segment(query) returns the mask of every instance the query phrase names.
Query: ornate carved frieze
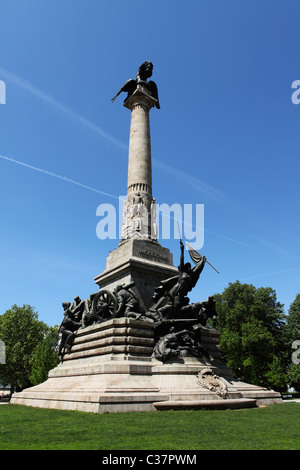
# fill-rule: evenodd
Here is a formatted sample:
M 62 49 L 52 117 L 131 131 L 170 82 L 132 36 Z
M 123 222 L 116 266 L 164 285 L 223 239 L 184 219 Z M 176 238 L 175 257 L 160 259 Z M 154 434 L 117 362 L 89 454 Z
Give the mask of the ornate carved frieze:
M 211 391 L 216 393 L 218 395 L 223 398 L 228 398 L 228 392 L 226 384 L 224 383 L 220 377 L 213 373 L 213 370 L 210 368 L 205 368 L 200 370 L 200 371 L 197 375 L 197 381 L 199 385 Z

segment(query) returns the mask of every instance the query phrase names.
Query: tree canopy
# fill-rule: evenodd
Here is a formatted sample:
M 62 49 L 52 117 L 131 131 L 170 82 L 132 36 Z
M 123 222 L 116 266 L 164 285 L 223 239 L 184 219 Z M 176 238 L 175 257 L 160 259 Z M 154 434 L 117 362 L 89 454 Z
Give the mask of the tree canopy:
M 49 335 L 49 327 L 43 322 L 38 320 L 38 315 L 31 306 L 27 305 L 20 306 L 14 305 L 0 317 L 0 339 L 5 343 L 6 359 L 6 364 L 0 364 L 0 378 L 3 385 L 6 386 L 10 384 L 12 392 L 17 389 L 23 389 L 33 384 L 30 379 L 34 358 L 34 354 L 38 347 L 45 342 L 45 338 Z
M 32 357 L 32 363 L 31 372 L 29 377 L 32 384 L 36 385 L 43 382 L 47 380 L 49 370 L 53 369 L 59 362 L 57 350 L 57 347 L 59 339 L 58 327 L 48 327 L 47 332 L 43 339 L 39 342 L 34 351 Z
M 242 284 L 237 280 L 235 283 L 230 283 L 223 293 L 216 295 L 218 318 L 218 328 L 220 332 L 220 347 L 228 366 L 232 369 L 235 376 L 246 382 L 271 388 L 281 389 L 285 387 L 286 378 L 284 365 L 286 358 L 284 335 L 285 316 L 283 312 L 283 305 L 277 301 L 276 294 L 273 289 L 263 287 L 257 288 L 250 284 Z

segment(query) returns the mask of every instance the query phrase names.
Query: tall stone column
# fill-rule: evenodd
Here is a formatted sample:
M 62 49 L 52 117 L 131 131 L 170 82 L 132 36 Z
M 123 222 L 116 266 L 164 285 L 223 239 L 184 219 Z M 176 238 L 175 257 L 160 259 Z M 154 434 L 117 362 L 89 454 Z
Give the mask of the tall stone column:
M 142 81 L 134 84 L 134 89 L 124 101 L 124 106 L 131 111 L 131 117 L 128 162 L 127 195 L 123 210 L 123 221 L 119 246 L 109 254 L 106 264 L 106 270 L 101 274 L 95 277 L 95 282 L 103 289 L 112 290 L 119 284 L 128 285 L 134 283 L 133 289 L 141 306 L 145 311 L 153 305 L 153 298 L 154 288 L 158 286 L 161 280 L 177 275 L 177 270 L 173 265 L 173 257 L 169 250 L 161 245 L 157 240 L 157 233 L 155 221 L 155 201 L 152 195 L 151 139 L 150 138 L 150 131 L 149 112 L 153 106 L 159 107 L 158 100 L 150 93 L 149 85 L 153 90 L 154 83 Z M 128 81 L 120 91 L 128 91 L 133 81 Z
M 157 239 L 155 222 L 154 218 L 155 214 L 155 202 L 152 196 L 152 179 L 151 146 L 149 114 L 150 109 L 157 104 L 157 100 L 150 95 L 146 87 L 139 83 L 134 93 L 124 102 L 124 106 L 131 110 L 130 138 L 129 143 L 128 170 L 127 198 L 123 212 L 122 241 L 133 238 L 140 239 Z

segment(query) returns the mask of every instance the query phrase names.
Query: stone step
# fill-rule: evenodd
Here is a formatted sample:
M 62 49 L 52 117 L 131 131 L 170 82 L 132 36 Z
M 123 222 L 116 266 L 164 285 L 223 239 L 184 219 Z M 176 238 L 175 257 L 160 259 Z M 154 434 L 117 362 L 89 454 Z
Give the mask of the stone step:
M 256 406 L 256 399 L 223 399 L 219 399 L 209 400 L 173 400 L 158 402 L 154 402 L 153 405 L 157 411 L 173 410 L 185 410 L 206 408 L 213 409 L 236 409 L 247 408 Z
M 120 345 L 113 344 L 109 346 L 102 346 L 98 348 L 93 348 L 81 351 L 75 352 L 71 350 L 70 354 L 66 353 L 63 357 L 63 362 L 73 359 L 102 355 L 109 354 L 132 354 L 144 356 L 148 356 L 150 357 L 153 351 L 153 347 L 140 346 L 128 344 Z
M 104 347 L 112 345 L 130 345 L 145 346 L 152 347 L 154 343 L 154 338 L 146 338 L 127 336 L 112 336 L 107 338 L 97 339 L 93 340 L 82 343 L 74 342 L 74 345 L 72 347 L 72 353 L 76 352 L 95 348 L 100 347 Z
M 99 340 L 112 337 L 124 337 L 128 336 L 133 337 L 139 337 L 147 339 L 153 338 L 154 334 L 153 330 L 149 329 L 141 328 L 118 328 L 112 328 L 100 330 L 101 329 L 90 330 L 88 334 L 84 329 L 84 334 L 80 334 L 81 330 L 77 332 L 74 340 L 74 344 L 80 344 L 93 341 L 95 340 Z

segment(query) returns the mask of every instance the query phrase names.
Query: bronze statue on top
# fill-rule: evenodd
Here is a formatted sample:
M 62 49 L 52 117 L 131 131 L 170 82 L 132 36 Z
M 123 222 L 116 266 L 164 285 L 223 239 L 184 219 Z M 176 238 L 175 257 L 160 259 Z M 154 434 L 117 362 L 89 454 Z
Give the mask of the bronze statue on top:
M 153 69 L 153 65 L 150 61 L 146 61 L 141 64 L 139 68 L 135 79 L 131 79 L 127 80 L 117 93 L 112 99 L 111 101 L 114 102 L 121 92 L 127 92 L 128 94 L 126 100 L 130 97 L 136 89 L 138 84 L 143 85 L 149 92 L 152 97 L 157 100 L 156 108 L 160 109 L 160 106 L 158 96 L 158 92 L 157 85 L 152 81 L 147 82 L 147 79 L 151 77 Z

